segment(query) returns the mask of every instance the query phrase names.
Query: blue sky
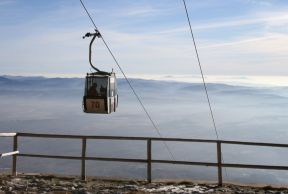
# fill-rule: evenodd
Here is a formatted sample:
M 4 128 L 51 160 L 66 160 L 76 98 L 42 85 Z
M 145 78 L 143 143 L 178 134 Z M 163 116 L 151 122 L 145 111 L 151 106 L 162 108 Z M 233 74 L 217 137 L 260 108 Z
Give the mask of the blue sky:
M 247 75 L 286 76 L 288 71 L 288 34 L 288 1 L 283 0 L 186 0 L 205 75 Z M 51 0 L 47 1 L 31 0 L 0 0 L 0 68 L 1 74 L 26 75 L 83 75 L 90 70 L 88 59 L 88 51 L 89 39 L 81 39 L 87 31 L 93 31 L 93 27 L 78 0 Z M 199 74 L 195 54 L 189 32 L 182 0 L 109 0 L 105 1 L 95 0 L 83 0 L 91 14 L 103 36 L 110 46 L 116 57 L 126 73 L 131 74 Z M 114 68 L 115 72 L 119 72 L 112 59 L 100 39 L 95 45 L 93 55 L 95 64 L 101 69 L 109 71 Z

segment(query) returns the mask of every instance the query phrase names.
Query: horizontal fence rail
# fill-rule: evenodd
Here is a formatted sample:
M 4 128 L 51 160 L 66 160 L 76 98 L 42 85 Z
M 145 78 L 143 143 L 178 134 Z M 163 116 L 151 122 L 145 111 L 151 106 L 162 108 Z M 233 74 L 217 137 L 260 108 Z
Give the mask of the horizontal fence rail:
M 268 143 L 247 142 L 241 141 L 214 140 L 204 139 L 196 139 L 174 138 L 143 137 L 111 136 L 90 136 L 78 135 L 46 134 L 24 133 L 2 133 L 6 137 L 13 137 L 13 151 L 12 170 L 12 174 L 16 176 L 17 174 L 17 157 L 24 157 L 45 158 L 60 159 L 77 160 L 81 161 L 81 177 L 84 181 L 86 178 L 86 160 L 102 161 L 125 162 L 139 163 L 143 163 L 147 165 L 147 181 L 150 182 L 152 181 L 152 164 L 158 163 L 159 164 L 172 164 L 187 165 L 202 166 L 217 167 L 218 171 L 218 185 L 222 185 L 223 181 L 222 174 L 222 168 L 237 168 L 258 169 L 281 170 L 288 170 L 288 166 L 259 165 L 255 164 L 247 164 L 227 163 L 223 163 L 222 156 L 222 148 L 221 148 L 223 144 L 229 145 L 237 145 L 260 146 L 273 147 L 288 148 L 288 144 Z M 192 161 L 170 160 L 156 160 L 152 158 L 152 147 L 153 143 L 158 141 L 167 142 L 182 142 L 205 143 L 216 144 L 216 151 L 217 155 L 216 162 L 198 162 Z M 87 140 L 121 140 L 125 141 L 129 140 L 136 141 L 146 141 L 147 145 L 147 154 L 146 159 L 120 158 L 110 157 L 91 157 L 86 156 L 87 146 Z M 82 145 L 81 156 L 50 155 L 36 154 L 23 153 L 18 151 L 18 137 L 43 138 L 49 138 L 72 139 L 78 139 L 82 141 Z M 1 138 L 1 132 L 0 135 Z

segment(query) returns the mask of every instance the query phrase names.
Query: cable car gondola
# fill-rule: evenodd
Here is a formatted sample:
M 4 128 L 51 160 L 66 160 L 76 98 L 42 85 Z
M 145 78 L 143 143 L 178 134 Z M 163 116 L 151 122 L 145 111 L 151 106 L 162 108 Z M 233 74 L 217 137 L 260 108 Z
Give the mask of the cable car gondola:
M 93 37 L 90 43 L 89 50 L 89 61 L 91 66 L 96 72 L 91 73 L 87 73 L 85 81 L 85 89 L 83 99 L 83 112 L 87 113 L 110 114 L 111 112 L 115 112 L 118 105 L 117 82 L 115 73 L 113 71 L 109 73 L 110 72 L 101 71 L 92 64 L 91 59 L 91 55 L 92 45 L 96 37 L 101 38 L 101 34 L 97 29 L 95 33 L 88 33 L 82 38 L 93 36 Z

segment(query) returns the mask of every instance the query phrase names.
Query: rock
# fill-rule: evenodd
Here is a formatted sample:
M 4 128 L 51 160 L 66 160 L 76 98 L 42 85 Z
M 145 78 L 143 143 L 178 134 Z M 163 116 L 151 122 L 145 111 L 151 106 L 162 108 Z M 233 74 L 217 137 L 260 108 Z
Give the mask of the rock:
M 38 183 L 41 181 L 39 179 L 35 178 L 31 181 L 33 182 Z
M 150 183 L 146 185 L 146 188 L 150 189 L 148 188 L 154 188 L 158 185 L 154 183 Z
M 78 188 L 84 188 L 85 185 L 82 183 L 78 183 Z
M 14 184 L 14 189 L 17 190 L 26 190 L 27 186 L 26 185 Z
M 134 180 L 132 180 L 133 183 L 137 185 L 141 185 L 138 181 Z
M 42 189 L 43 191 L 48 192 L 51 190 L 50 188 L 46 187 Z
M 18 183 L 22 181 L 22 179 L 18 178 L 14 178 L 10 180 L 12 181 L 10 182 L 17 183 Z
M 78 191 L 74 194 L 88 194 L 89 193 L 90 194 L 90 192 L 85 191 L 81 190 L 83 191 Z
M 137 188 L 137 186 L 135 185 L 125 185 L 124 188 L 127 189 L 132 190 L 136 190 Z
M 37 191 L 39 189 L 37 187 L 33 187 L 29 189 L 32 191 Z
M 48 182 L 42 179 L 41 179 L 39 183 L 41 185 L 46 185 Z
M 98 192 L 97 193 L 100 193 L 99 191 L 101 191 L 101 194 L 106 194 L 106 193 L 110 193 L 110 190 L 109 189 L 99 189 L 99 190 L 97 190 Z M 93 191 L 95 191 L 95 189 Z M 96 193 L 96 192 L 95 193 Z
M 52 187 L 52 190 L 55 191 L 64 191 L 67 189 L 65 187 L 59 186 L 56 186 Z
M 6 181 L 5 185 L 9 186 L 13 186 L 15 184 L 13 182 L 7 181 Z
M 123 189 L 125 187 L 122 185 L 118 186 L 115 188 L 119 189 Z

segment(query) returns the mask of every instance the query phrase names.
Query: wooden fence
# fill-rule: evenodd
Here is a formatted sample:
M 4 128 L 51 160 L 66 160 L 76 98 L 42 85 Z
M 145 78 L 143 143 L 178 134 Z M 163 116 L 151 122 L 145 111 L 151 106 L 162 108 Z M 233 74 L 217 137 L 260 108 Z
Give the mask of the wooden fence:
M 0 136 L 9 136 L 14 138 L 13 143 L 13 152 L 9 155 L 13 155 L 12 166 L 12 173 L 15 177 L 17 174 L 17 157 L 25 157 L 48 158 L 58 159 L 79 160 L 81 161 L 81 177 L 84 181 L 86 178 L 86 161 L 89 160 L 106 161 L 121 162 L 144 163 L 147 165 L 147 181 L 150 182 L 152 181 L 152 164 L 158 163 L 163 164 L 177 164 L 184 165 L 207 166 L 216 167 L 218 170 L 218 185 L 222 185 L 223 182 L 222 177 L 222 168 L 242 168 L 259 169 L 282 170 L 288 170 L 288 166 L 279 166 L 265 165 L 249 164 L 223 163 L 222 157 L 222 153 L 221 148 L 223 144 L 238 145 L 260 146 L 275 147 L 288 148 L 288 144 L 264 143 L 233 141 L 218 140 L 196 139 L 170 138 L 144 137 L 134 137 L 112 136 L 94 136 L 72 135 L 43 134 L 23 133 L 2 133 Z M 207 143 L 216 145 L 217 158 L 217 162 L 202 162 L 174 160 L 156 160 L 152 158 L 152 142 L 160 142 L 186 142 Z M 121 158 L 105 157 L 90 157 L 86 156 L 86 150 L 87 140 L 93 140 L 119 140 L 146 141 L 147 145 L 147 155 L 146 159 Z M 47 138 L 57 138 L 74 139 L 78 139 L 82 141 L 82 149 L 81 156 L 48 155 L 36 154 L 22 153 L 20 148 L 20 154 L 18 151 L 18 137 Z

